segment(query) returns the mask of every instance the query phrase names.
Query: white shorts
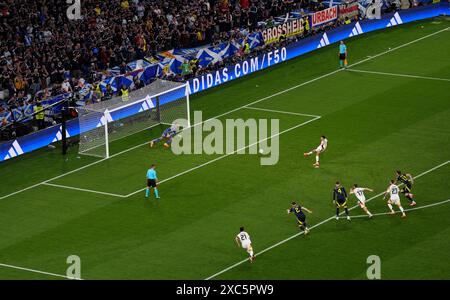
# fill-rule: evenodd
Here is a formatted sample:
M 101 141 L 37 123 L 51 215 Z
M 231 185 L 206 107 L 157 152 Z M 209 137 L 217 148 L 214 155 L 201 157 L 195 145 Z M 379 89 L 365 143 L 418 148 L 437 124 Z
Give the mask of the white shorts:
M 326 148 L 324 149 L 323 150 L 322 146 L 318 146 L 315 151 L 317 152 L 315 153 L 320 153 L 324 152 Z
M 393 195 L 390 197 L 390 201 L 394 204 L 399 205 L 400 203 L 400 199 L 398 195 Z
M 242 248 L 247 249 L 248 249 L 249 246 L 251 246 L 251 241 L 249 240 L 245 240 L 241 242 L 241 244 Z

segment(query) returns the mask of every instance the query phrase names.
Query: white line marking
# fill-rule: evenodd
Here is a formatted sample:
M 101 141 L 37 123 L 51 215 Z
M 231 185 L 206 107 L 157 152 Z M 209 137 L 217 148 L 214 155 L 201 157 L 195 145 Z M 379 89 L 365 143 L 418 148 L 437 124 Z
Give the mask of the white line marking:
M 404 77 L 418 79 L 434 80 L 439 81 L 445 81 L 450 82 L 450 79 L 444 78 L 433 77 L 423 76 L 413 75 L 407 74 L 403 74 L 391 73 L 374 71 L 362 70 L 352 69 L 348 69 L 348 71 L 362 73 L 375 74 L 380 75 L 395 76 L 400 77 Z
M 237 108 L 208 119 L 202 122 L 195 124 L 191 127 L 200 125 L 211 120 L 231 113 L 243 108 L 260 102 L 282 94 L 298 88 L 326 77 L 330 76 L 339 72 L 343 71 L 343 69 L 339 69 L 323 75 L 308 81 L 302 83 L 284 90 L 265 97 L 242 106 Z M 102 159 L 84 166 L 62 174 L 41 182 L 22 189 L 0 197 L 0 200 L 4 199 L 22 192 L 31 189 L 40 185 L 63 177 L 73 173 L 84 169 L 104 161 L 107 159 Z M 388 50 L 362 60 L 353 64 L 349 65 L 349 67 L 352 67 L 386 54 L 398 49 L 405 47 L 409 45 L 430 37 L 445 31 L 450 27 L 435 32 Z M 149 143 L 147 142 L 137 145 L 110 156 L 110 159 L 117 156 L 133 150 Z
M 296 237 L 303 234 L 303 230 L 277 243 L 262 250 L 254 256 L 258 256 L 282 244 L 283 244 Z M 209 280 L 214 278 L 240 265 L 248 261 L 248 257 L 247 259 L 241 261 L 234 264 L 206 278 L 205 280 Z M 417 179 L 443 166 L 450 163 L 450 160 L 449 160 L 434 167 L 424 172 L 423 172 L 413 178 Z M 335 219 L 335 215 L 334 215 L 314 225 L 309 228 L 310 230 L 319 226 L 331 220 Z M 366 203 L 380 196 L 384 195 L 384 192 L 382 192 L 368 199 Z M 360 205 L 356 205 L 348 209 L 349 211 L 354 209 Z M 341 216 L 343 213 L 341 211 Z
M 430 204 L 423 206 L 406 209 L 404 209 L 405 212 L 410 211 L 428 208 L 431 207 L 446 204 L 444 203 L 450 202 L 450 199 Z M 362 215 L 351 216 L 352 219 L 357 218 L 368 218 L 368 215 L 366 214 Z M 389 212 L 384 212 L 382 213 L 376 213 L 372 214 L 373 216 L 388 215 L 391 213 Z M 394 212 L 397 214 L 401 212 L 399 211 Z
M 127 196 L 123 195 L 117 194 L 99 191 L 81 188 L 74 187 L 70 186 L 61 185 L 49 183 L 44 183 L 41 185 L 44 185 L 61 188 L 66 189 L 76 190 L 78 191 L 87 192 L 105 195 L 122 198 L 124 198 Z
M 41 182 L 22 189 L 0 197 L 0 200 L 2 200 L 9 197 L 25 191 L 36 187 L 44 184 L 58 179 L 87 168 L 107 160 L 106 158 L 99 160 L 68 172 L 62 174 L 46 180 Z M 110 156 L 110 158 L 120 155 L 127 152 L 138 148 L 144 145 L 148 144 L 148 142 L 147 142 L 140 144 L 127 149 Z
M 161 123 L 156 123 L 158 124 L 154 124 L 142 129 L 136 131 L 131 134 L 126 135 L 121 137 L 114 140 L 110 140 L 110 143 L 115 142 L 136 134 L 141 132 L 152 128 L 162 124 L 169 125 L 171 126 L 173 124 Z M 97 146 L 96 146 L 83 150 L 85 151 L 78 154 L 82 155 L 91 156 L 103 158 L 105 156 L 94 154 L 88 154 L 84 153 L 84 152 L 103 146 L 101 145 Z M 120 120 L 120 119 L 116 121 L 113 122 L 119 122 Z M 144 144 L 140 144 L 140 146 L 145 145 L 145 142 Z
M 27 271 L 30 272 L 43 274 L 51 276 L 60 277 L 68 279 L 77 280 L 82 280 L 81 278 L 77 278 L 64 275 L 47 272 L 33 269 L 21 267 L 16 266 L 7 264 L 0 263 L 0 268 L 1 266 L 5 267 L 10 268 Z
M 243 108 L 245 109 L 249 109 L 263 111 L 277 113 L 293 115 L 310 117 L 317 118 L 315 117 L 320 117 L 322 116 L 307 114 L 294 112 L 277 110 L 269 109 L 254 107 L 247 106 Z
M 318 116 L 314 118 L 297 125 L 284 130 L 278 133 L 264 139 L 262 139 L 254 143 L 253 143 L 229 153 L 225 154 L 221 156 L 206 162 L 190 169 L 184 171 L 175 175 L 160 181 L 159 184 L 166 182 L 183 175 L 208 165 L 212 163 L 234 154 L 245 149 L 258 144 L 269 139 L 276 137 L 280 135 L 298 128 L 308 124 L 321 118 Z M 143 188 L 126 195 L 126 197 L 129 197 L 145 190 L 147 188 Z

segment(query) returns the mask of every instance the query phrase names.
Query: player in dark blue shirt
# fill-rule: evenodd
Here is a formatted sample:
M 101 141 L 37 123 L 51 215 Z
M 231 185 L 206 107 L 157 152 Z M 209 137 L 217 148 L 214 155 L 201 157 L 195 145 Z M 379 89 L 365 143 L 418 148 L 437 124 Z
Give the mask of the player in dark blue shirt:
M 347 194 L 345 188 L 341 185 L 339 181 L 337 181 L 333 190 L 333 202 L 336 206 L 336 220 L 340 219 L 339 218 L 340 208 L 344 208 L 347 218 L 350 222 L 350 218 L 348 209 L 347 204 Z
M 290 214 L 290 213 L 294 213 L 297 219 L 297 222 L 300 229 L 303 230 L 305 235 L 309 233 L 309 230 L 307 226 L 306 220 L 306 216 L 303 211 L 303 210 L 309 213 L 313 213 L 311 211 L 305 207 L 303 207 L 295 202 L 291 202 L 291 208 L 287 209 L 287 213 Z
M 404 184 L 404 186 L 401 190 L 401 191 L 409 201 L 410 202 L 410 206 L 414 206 L 417 204 L 416 203 L 413 199 L 414 195 L 412 194 L 412 190 L 413 178 L 411 174 L 404 174 L 399 170 L 396 171 L 397 178 L 395 184 L 399 185 L 397 184 L 400 182 Z
M 164 143 L 164 147 L 169 148 L 171 143 L 174 136 L 179 133 L 179 125 L 178 123 L 174 123 L 172 126 L 164 130 L 164 131 L 160 137 L 152 140 L 150 143 L 150 147 L 153 147 L 155 143 L 157 143 L 161 141 L 162 139 L 166 139 L 166 142 Z

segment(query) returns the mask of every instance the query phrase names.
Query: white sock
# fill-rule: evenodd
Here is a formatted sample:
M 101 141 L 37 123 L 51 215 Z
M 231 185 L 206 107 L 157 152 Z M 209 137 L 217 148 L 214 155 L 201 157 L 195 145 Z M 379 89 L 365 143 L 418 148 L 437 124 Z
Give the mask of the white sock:
M 316 155 L 316 163 L 319 163 L 319 155 Z
M 391 204 L 388 204 L 389 209 L 392 211 L 393 211 L 393 208 Z
M 249 253 L 252 258 L 254 253 L 255 252 L 251 251 L 249 252 Z
M 404 210 L 402 206 L 399 206 L 400 211 L 403 213 L 404 213 Z
M 310 155 L 314 152 L 311 151 L 306 154 Z

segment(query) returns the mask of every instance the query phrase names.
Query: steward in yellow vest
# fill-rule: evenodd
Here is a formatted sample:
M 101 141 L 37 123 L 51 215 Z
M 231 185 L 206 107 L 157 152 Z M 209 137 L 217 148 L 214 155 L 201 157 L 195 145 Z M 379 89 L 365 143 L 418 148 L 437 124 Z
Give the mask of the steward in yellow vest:
M 122 101 L 124 101 L 124 102 L 129 100 L 129 92 L 127 88 L 126 88 L 124 84 L 121 89 L 121 93 Z
M 38 103 L 33 107 L 33 111 L 35 115 L 36 122 L 39 129 L 43 129 L 45 124 L 44 121 L 45 116 L 44 111 L 44 109 L 41 103 L 40 102 L 36 102 Z

